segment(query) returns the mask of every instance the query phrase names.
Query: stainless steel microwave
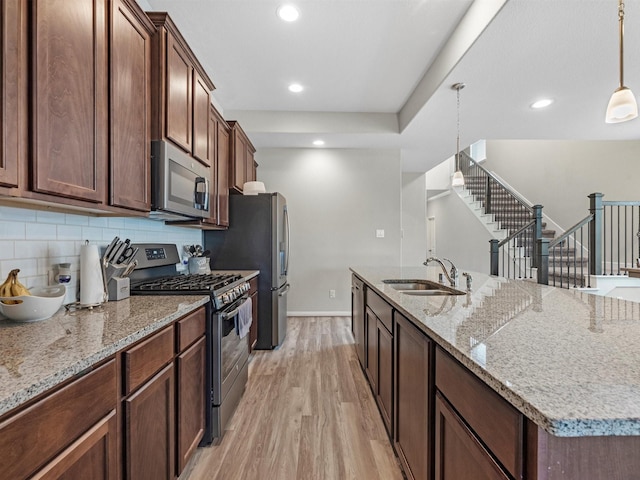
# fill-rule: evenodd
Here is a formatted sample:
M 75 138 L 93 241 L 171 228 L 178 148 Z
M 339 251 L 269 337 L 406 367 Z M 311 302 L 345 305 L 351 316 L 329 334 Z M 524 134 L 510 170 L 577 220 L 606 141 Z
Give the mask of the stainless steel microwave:
M 153 141 L 151 146 L 152 186 L 152 216 L 159 219 L 165 219 L 204 218 L 209 216 L 209 197 L 211 173 L 210 168 L 202 164 L 175 146 L 165 141 Z

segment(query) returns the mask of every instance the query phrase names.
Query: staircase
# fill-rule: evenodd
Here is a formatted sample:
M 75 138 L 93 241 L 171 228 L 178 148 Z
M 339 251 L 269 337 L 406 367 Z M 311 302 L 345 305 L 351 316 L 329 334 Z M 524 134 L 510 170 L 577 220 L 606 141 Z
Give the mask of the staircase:
M 476 163 L 467 154 L 461 154 L 461 166 L 465 179 L 465 186 L 458 194 L 479 219 L 494 238 L 502 243 L 508 242 L 502 254 L 503 269 L 501 275 L 514 278 L 537 279 L 536 267 L 533 257 L 536 242 L 535 238 L 536 226 L 531 224 L 535 219 L 535 207 L 531 206 L 516 193 L 508 188 L 492 174 Z M 576 251 L 581 248 L 580 242 L 568 240 L 560 243 L 549 250 L 549 284 L 567 287 L 587 287 L 588 258 L 583 255 L 576 256 Z M 541 221 L 540 237 L 548 239 L 552 245 L 556 237 L 556 231 L 546 228 L 546 222 Z M 507 269 L 503 267 L 508 262 Z

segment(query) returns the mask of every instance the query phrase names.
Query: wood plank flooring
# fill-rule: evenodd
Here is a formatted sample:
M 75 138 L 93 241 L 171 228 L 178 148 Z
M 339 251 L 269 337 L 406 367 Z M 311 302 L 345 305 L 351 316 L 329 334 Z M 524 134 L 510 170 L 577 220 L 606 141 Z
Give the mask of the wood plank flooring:
M 348 317 L 289 317 L 287 336 L 280 349 L 272 351 L 256 351 L 250 363 L 248 387 L 220 444 L 199 449 L 179 480 L 326 480 L 365 479 L 401 480 L 403 476 L 387 436 L 374 399 L 357 360 Z

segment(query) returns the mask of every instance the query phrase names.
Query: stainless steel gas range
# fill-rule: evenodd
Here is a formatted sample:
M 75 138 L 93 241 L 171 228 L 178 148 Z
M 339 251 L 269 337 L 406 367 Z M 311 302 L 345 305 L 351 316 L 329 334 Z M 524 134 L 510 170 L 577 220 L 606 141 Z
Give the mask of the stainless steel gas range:
M 205 411 L 206 429 L 201 445 L 209 444 L 215 439 L 221 439 L 226 425 L 232 416 L 244 392 L 248 378 L 248 336 L 240 338 L 236 324 L 240 308 L 248 298 L 249 284 L 242 275 L 235 273 L 221 273 L 180 275 L 176 271 L 175 265 L 181 261 L 175 244 L 136 244 L 139 250 L 136 256 L 138 266 L 131 276 L 131 295 L 157 295 L 198 294 L 209 295 L 211 300 L 207 305 L 207 322 L 206 329 L 207 351 L 205 405 L 210 406 Z

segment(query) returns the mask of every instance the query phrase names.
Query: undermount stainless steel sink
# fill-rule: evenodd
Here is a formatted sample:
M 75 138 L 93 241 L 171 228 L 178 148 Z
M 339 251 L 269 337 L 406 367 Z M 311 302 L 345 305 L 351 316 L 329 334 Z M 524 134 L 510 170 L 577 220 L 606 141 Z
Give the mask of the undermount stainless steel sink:
M 453 295 L 465 295 L 465 292 L 431 281 L 422 279 L 387 279 L 382 281 L 400 293 L 408 295 L 420 296 Z

